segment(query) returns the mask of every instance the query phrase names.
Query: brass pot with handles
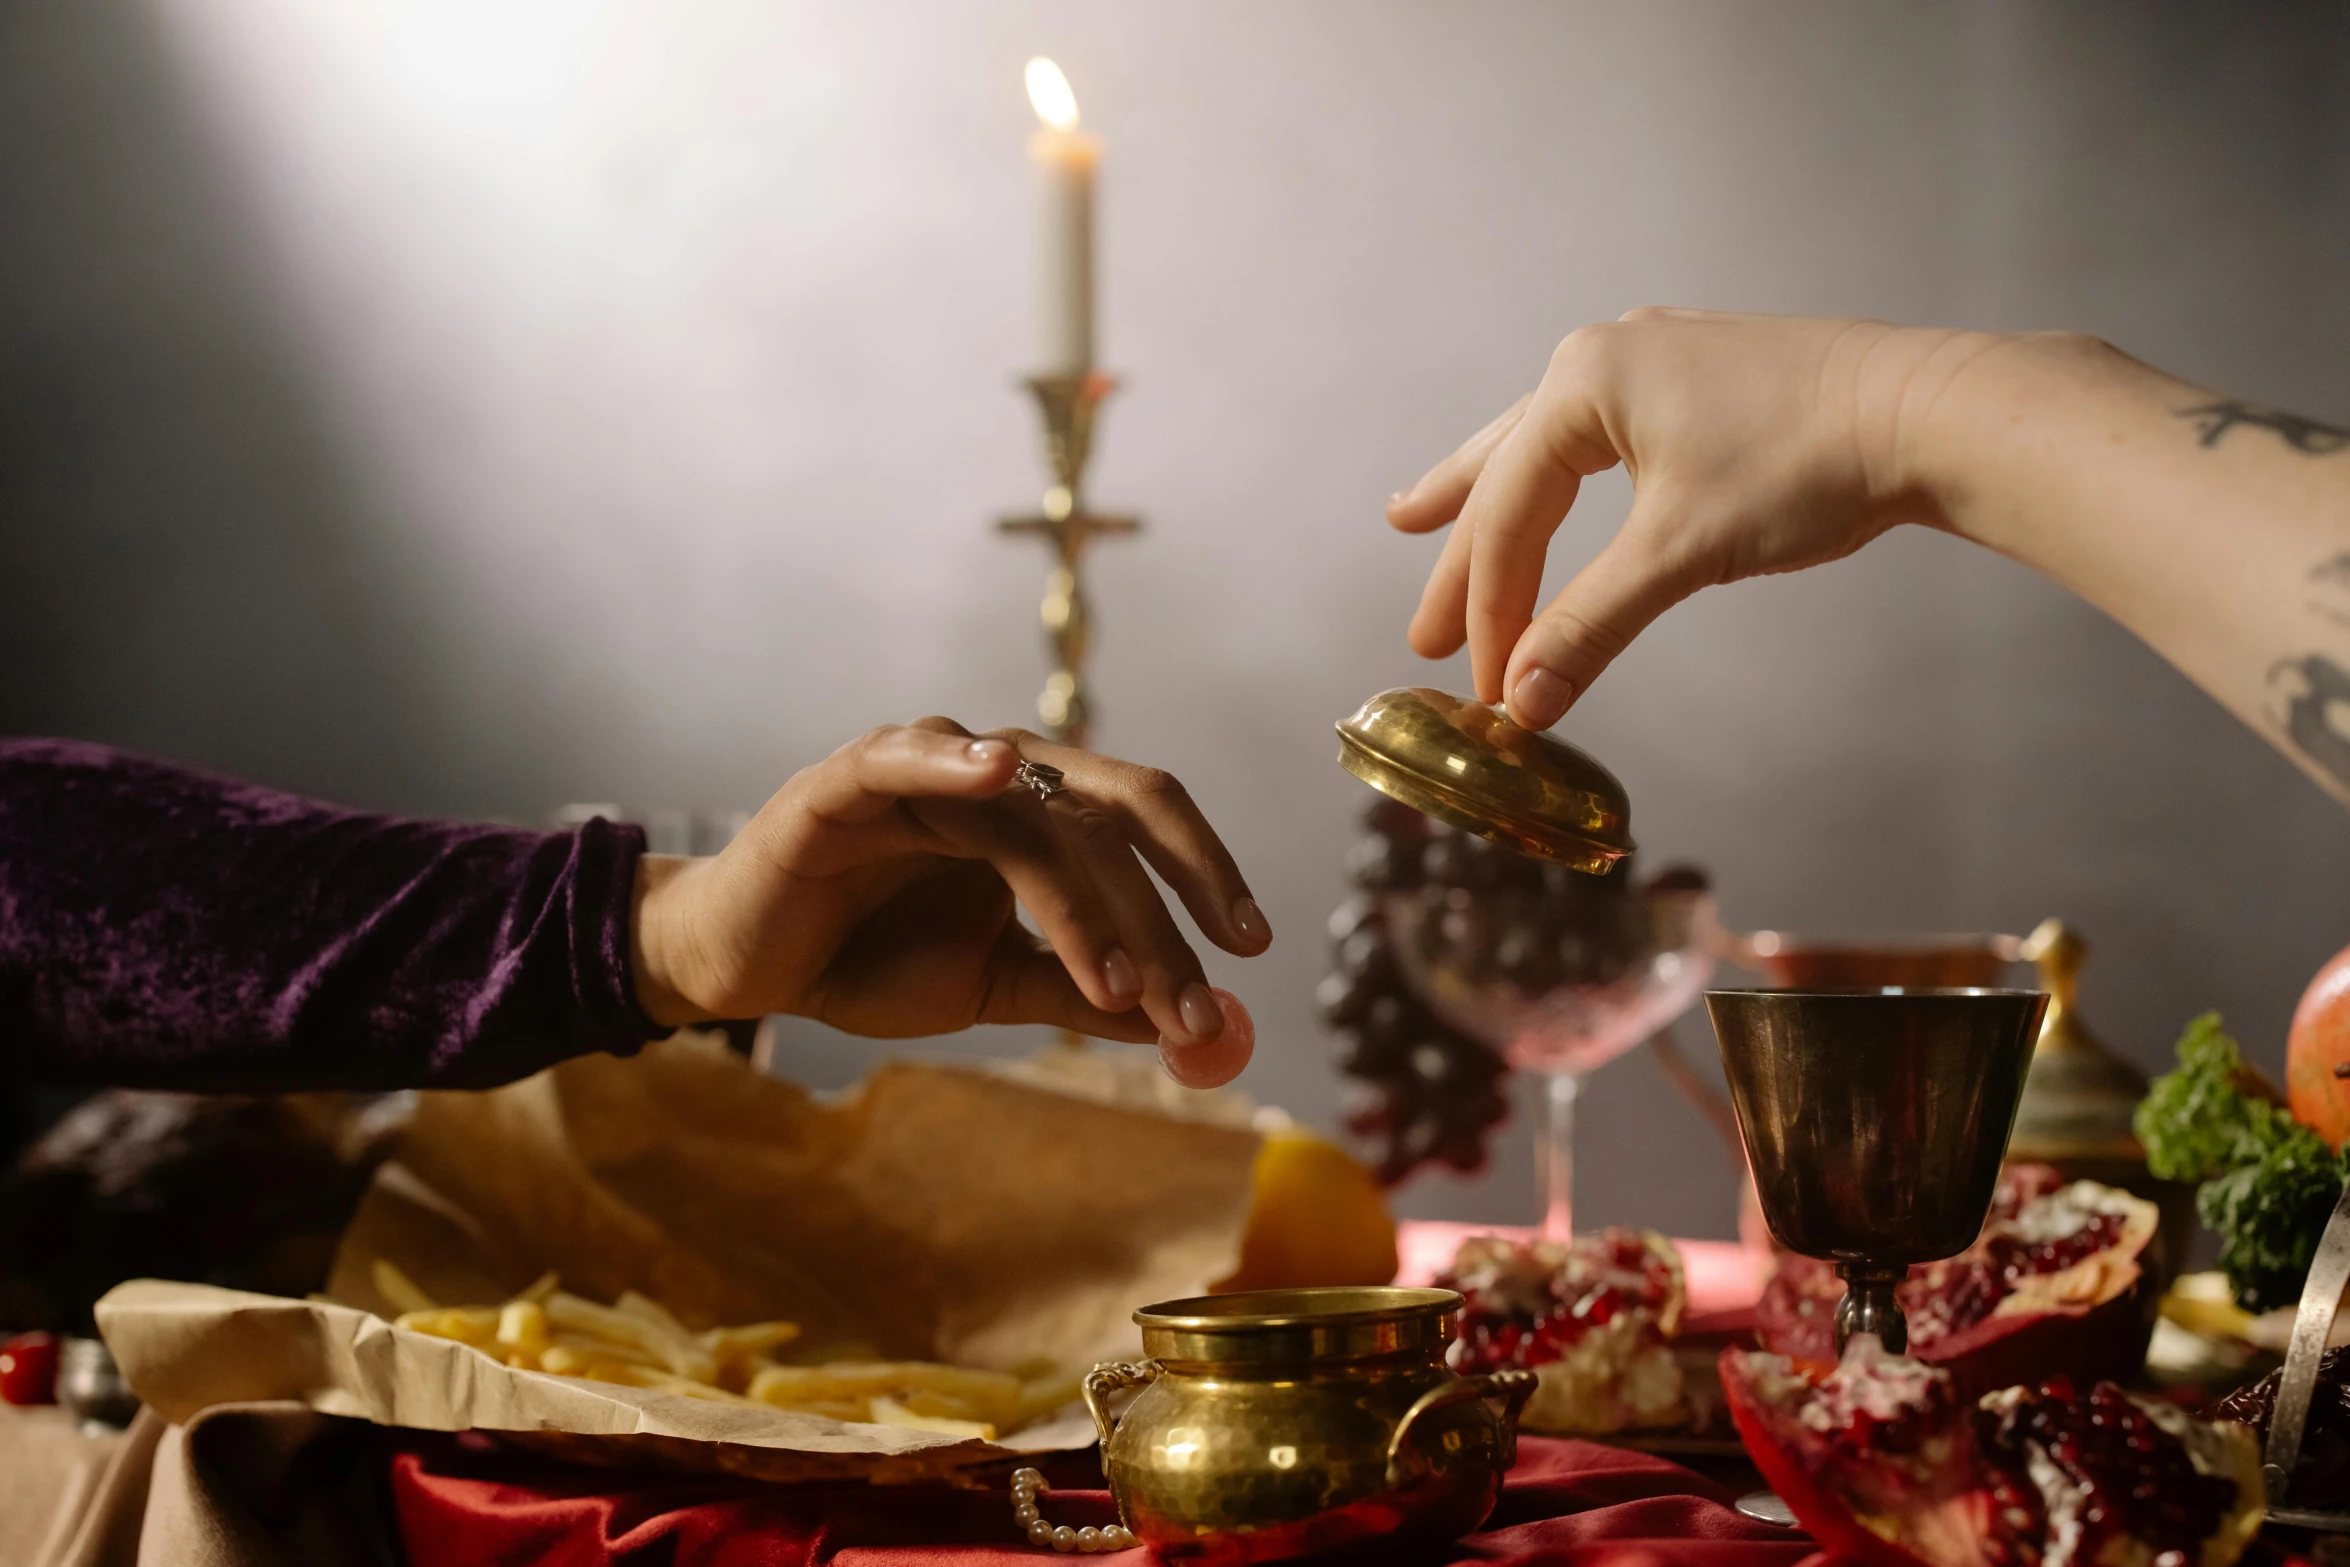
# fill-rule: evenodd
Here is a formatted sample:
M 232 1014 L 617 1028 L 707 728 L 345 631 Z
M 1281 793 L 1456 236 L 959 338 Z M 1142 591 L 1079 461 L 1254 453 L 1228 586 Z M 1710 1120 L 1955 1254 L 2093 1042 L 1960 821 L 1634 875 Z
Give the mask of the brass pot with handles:
M 1099 1365 L 1086 1380 L 1085 1395 L 1102 1437 L 1104 1467 L 1124 1524 L 1160 1556 L 1218 1563 L 1243 1563 L 1309 1555 L 1372 1539 L 1451 1540 L 1476 1528 L 1489 1515 L 1515 1454 L 1517 1417 L 1537 1379 L 1524 1370 L 1458 1377 L 1443 1362 L 1463 1300 L 1453 1291 L 1382 1286 L 1261 1291 L 1170 1301 L 1136 1311 L 1148 1360 Z M 1120 1389 L 1142 1388 L 1118 1416 L 1109 1407 Z

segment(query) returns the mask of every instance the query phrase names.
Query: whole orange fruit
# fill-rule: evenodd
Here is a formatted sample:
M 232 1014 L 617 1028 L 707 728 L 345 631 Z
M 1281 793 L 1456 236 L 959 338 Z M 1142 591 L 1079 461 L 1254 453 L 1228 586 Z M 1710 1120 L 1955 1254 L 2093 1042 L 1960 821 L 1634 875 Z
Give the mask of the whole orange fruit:
M 2289 1036 L 2286 1070 L 2288 1105 L 2294 1117 L 2316 1130 L 2329 1144 L 2339 1147 L 2350 1134 L 2350 946 L 2321 966 L 2297 1006 Z
M 1287 1127 L 1267 1133 L 1253 1169 L 1253 1203 L 1236 1271 L 1211 1287 L 1218 1292 L 1280 1288 L 1389 1283 L 1397 1270 L 1396 1229 L 1373 1173 L 1338 1146 L 1302 1128 Z

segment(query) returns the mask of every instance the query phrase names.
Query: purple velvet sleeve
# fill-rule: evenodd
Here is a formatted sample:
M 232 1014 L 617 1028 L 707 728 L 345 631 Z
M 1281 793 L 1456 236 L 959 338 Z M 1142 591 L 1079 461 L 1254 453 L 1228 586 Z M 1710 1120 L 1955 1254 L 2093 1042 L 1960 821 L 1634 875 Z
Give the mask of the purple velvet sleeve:
M 0 1064 L 20 1082 L 227 1091 L 496 1085 L 585 1051 L 631 1052 L 662 1031 L 637 1008 L 629 966 L 628 918 L 642 831 L 599 821 L 562 835 L 368 815 L 86 744 L 0 738 Z

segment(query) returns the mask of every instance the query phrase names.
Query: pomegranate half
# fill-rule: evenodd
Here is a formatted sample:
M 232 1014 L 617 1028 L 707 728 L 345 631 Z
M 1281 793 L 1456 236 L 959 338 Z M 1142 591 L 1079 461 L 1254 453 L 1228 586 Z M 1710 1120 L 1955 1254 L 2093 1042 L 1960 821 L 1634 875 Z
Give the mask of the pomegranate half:
M 2079 1393 L 2068 1378 L 1995 1392 L 1971 1403 L 1958 1397 L 1948 1373 L 1918 1360 L 1884 1354 L 1872 1335 L 1855 1337 L 1842 1364 L 1826 1371 L 1763 1352 L 1725 1350 L 1720 1364 L 1728 1406 L 1751 1459 L 1828 1554 L 1879 1567 L 2231 1567 L 2259 1528 L 2264 1508 L 2257 1444 L 2242 1426 L 2198 1422 L 2172 1406 L 2139 1400 L 2109 1382 Z
M 1987 1222 L 1973 1247 L 1956 1257 L 1914 1268 L 1895 1292 L 1909 1320 L 1908 1355 L 1950 1371 L 1962 1398 L 2063 1373 L 2084 1379 L 2127 1378 L 2142 1364 L 2153 1321 L 2151 1280 L 2139 1258 L 2158 1230 L 2160 1214 L 2155 1204 L 2118 1189 L 2084 1181 L 2066 1184 L 2047 1166 L 2018 1165 L 2004 1172 Z M 1845 1287 L 1826 1262 L 1785 1255 L 1757 1307 L 1757 1334 L 1764 1348 L 1816 1366 L 1834 1363 L 1833 1321 Z
M 1465 1374 L 1511 1367 L 1534 1370 L 1539 1385 L 1520 1417 L 1521 1428 L 1546 1434 L 1587 1435 L 1681 1424 L 1688 1416 L 1682 1370 L 1670 1347 L 1687 1300 L 1680 1254 L 1669 1240 L 1653 1232 L 1611 1227 L 1560 1243 L 1478 1235 L 1463 1242 L 1451 1267 L 1434 1281 L 1465 1296 L 1451 1364 Z

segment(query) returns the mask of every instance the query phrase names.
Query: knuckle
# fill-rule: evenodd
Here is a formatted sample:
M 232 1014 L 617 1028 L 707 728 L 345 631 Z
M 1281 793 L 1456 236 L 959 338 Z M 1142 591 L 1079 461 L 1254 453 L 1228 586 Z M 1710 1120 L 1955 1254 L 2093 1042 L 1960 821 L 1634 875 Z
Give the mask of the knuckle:
M 1189 800 L 1188 791 L 1179 779 L 1167 770 L 1151 766 L 1137 766 L 1130 776 L 1130 787 L 1137 798 L 1149 802 L 1167 804 L 1185 803 Z
M 1668 313 L 1663 307 L 1645 305 L 1635 307 L 1623 313 L 1617 320 L 1621 323 L 1640 323 L 1664 319 Z
M 1600 367 L 1616 329 L 1612 323 L 1588 323 L 1568 333 L 1553 352 L 1549 366 L 1553 373 L 1565 377 L 1585 376 Z
M 959 722 L 950 717 L 934 714 L 915 720 L 904 727 L 925 732 L 962 735 L 966 735 L 970 732 Z
M 1570 608 L 1554 605 L 1542 617 L 1553 638 L 1574 652 L 1601 664 L 1610 662 L 1628 646 L 1629 638 L 1609 625 L 1589 618 Z
M 2049 334 L 2060 349 L 2074 356 L 2086 359 L 2118 359 L 2127 357 L 2108 340 L 2090 333 L 2067 330 Z
M 1555 347 L 1547 364 L 1551 375 L 1572 374 L 1579 368 L 1590 348 L 1589 326 L 1570 331 Z
M 1738 539 L 1737 529 L 1717 525 L 1703 515 L 1691 515 L 1670 524 L 1659 521 L 1642 540 L 1657 581 L 1670 592 L 1681 595 L 1755 573 L 1740 569 L 1735 548 L 1723 548 L 1723 541 Z
M 906 731 L 899 726 L 885 724 L 875 726 L 839 748 L 827 760 L 827 764 L 837 764 L 845 768 L 855 777 L 873 765 Z
M 1085 847 L 1091 850 L 1105 850 L 1123 846 L 1125 841 L 1123 832 L 1116 820 L 1110 813 L 1091 803 L 1082 803 L 1067 811 L 1070 829 Z

